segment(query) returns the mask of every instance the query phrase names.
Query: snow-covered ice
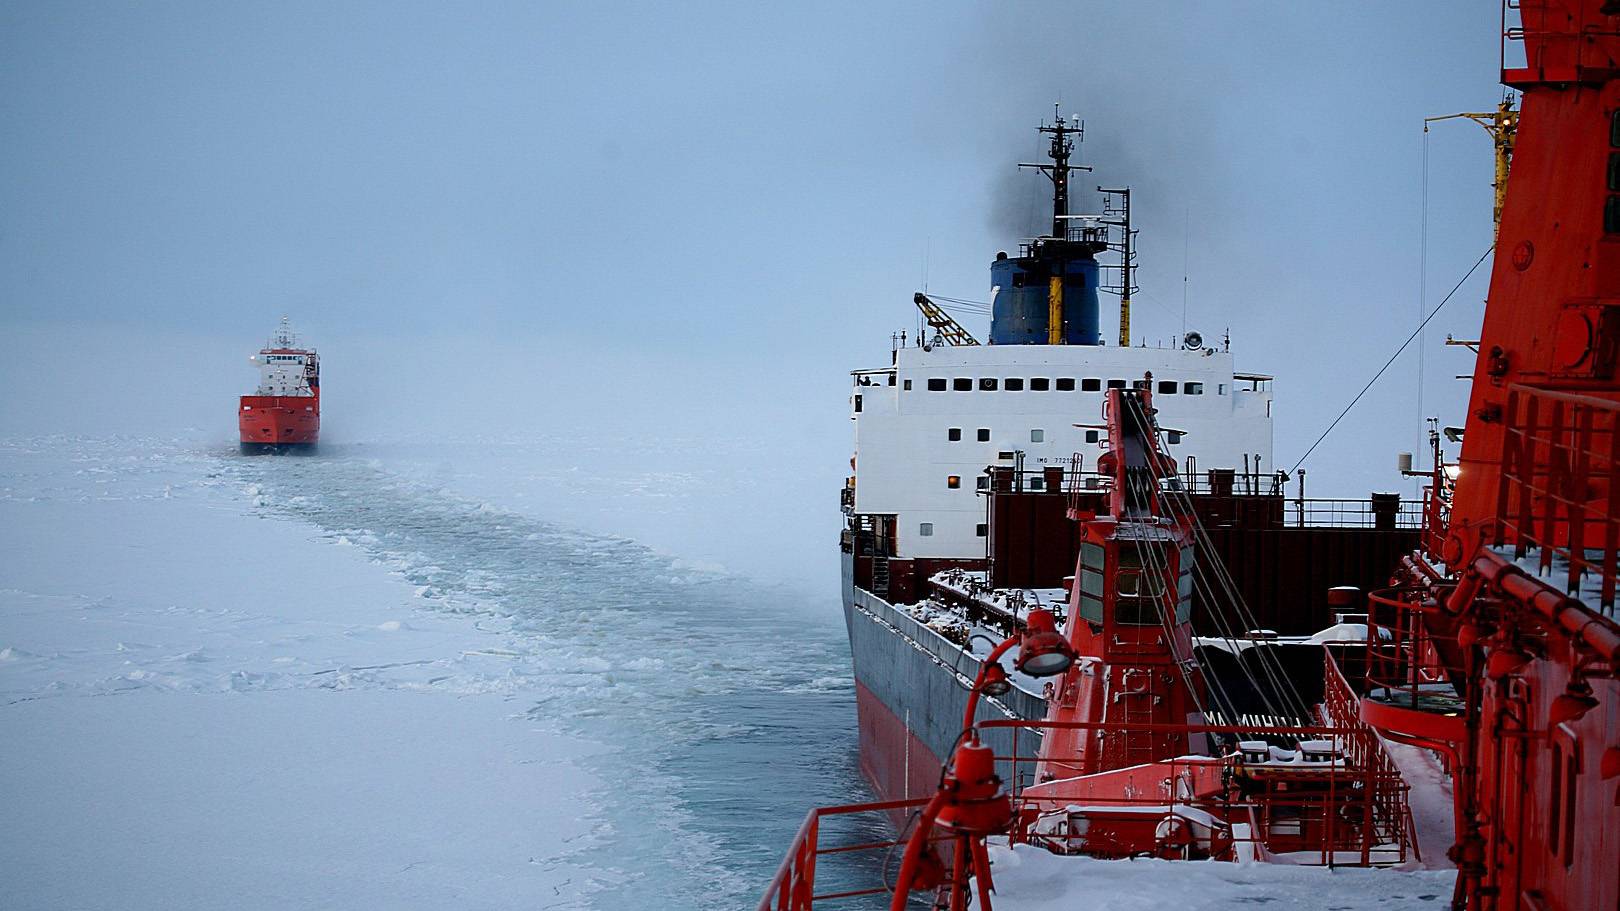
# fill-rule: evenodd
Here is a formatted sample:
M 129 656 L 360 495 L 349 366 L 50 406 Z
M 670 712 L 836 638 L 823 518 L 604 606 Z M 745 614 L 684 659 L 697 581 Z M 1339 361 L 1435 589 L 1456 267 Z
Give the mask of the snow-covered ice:
M 6 906 L 33 908 L 618 907 L 654 894 L 665 908 L 747 903 L 758 891 L 810 804 L 864 797 L 854 780 L 851 694 L 835 611 L 808 613 L 798 595 L 656 554 L 627 539 L 578 532 L 365 458 L 244 459 L 220 447 L 165 440 L 54 437 L 0 442 L 0 796 L 8 812 L 0 843 Z

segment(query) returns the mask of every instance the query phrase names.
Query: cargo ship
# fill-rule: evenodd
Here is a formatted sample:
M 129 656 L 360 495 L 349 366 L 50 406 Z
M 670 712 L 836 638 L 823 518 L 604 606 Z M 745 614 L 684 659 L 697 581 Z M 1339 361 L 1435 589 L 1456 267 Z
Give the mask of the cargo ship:
M 843 490 L 843 599 L 856 685 L 861 767 L 881 797 L 899 800 L 930 792 L 961 731 L 960 719 L 984 650 L 972 637 L 1013 629 L 1031 607 L 1062 605 L 1079 550 L 1079 528 L 1068 517 L 1071 498 L 1098 503 L 1111 480 L 1099 462 L 1111 443 L 1101 406 L 1115 391 L 1150 392 L 1166 457 L 1180 465 L 1177 482 L 1204 517 L 1220 554 L 1239 570 L 1233 582 L 1259 612 L 1241 631 L 1307 638 L 1337 624 L 1325 592 L 1334 585 L 1370 586 L 1417 540 L 1417 505 L 1388 494 L 1359 501 L 1305 498 L 1303 473 L 1291 475 L 1272 466 L 1272 376 L 1238 370 L 1228 337 L 1207 345 L 1200 332 L 1186 332 L 1174 347 L 1147 346 L 1130 338 L 1130 296 L 1136 285 L 1129 187 L 1100 190 L 1098 215 L 1071 214 L 1073 156 L 1084 132 L 1078 119 L 1060 117 L 1038 128 L 1050 140 L 1042 170 L 1052 181 L 1051 232 L 1022 242 L 1017 257 L 998 252 L 990 264 L 990 330 L 984 345 L 927 293 L 913 298 L 925 327 L 911 343 L 894 345 L 888 366 L 853 372 L 854 471 Z M 1043 682 L 1015 676 L 1006 695 L 986 701 L 983 712 L 1037 720 L 1047 712 Z M 1111 289 L 1119 296 L 1119 331 L 1110 345 L 1101 330 L 1099 292 Z M 1191 621 L 1202 634 L 1223 632 L 1199 597 Z M 1289 601 L 1272 596 L 1278 590 L 1318 593 Z
M 1467 414 L 1460 427 L 1430 426 L 1428 466 L 1400 459 L 1401 476 L 1424 479 L 1409 503 L 1389 493 L 1342 501 L 1306 497 L 1303 477 L 1257 466 L 1269 425 L 1223 422 L 1225 409 L 1254 418 L 1270 392 L 1249 379 L 1249 412 L 1235 395 L 1202 427 L 1187 381 L 1237 385 L 1223 345 L 1206 376 L 1184 379 L 1189 351 L 1128 349 L 1128 301 L 1122 301 L 1121 345 L 1098 348 L 1085 292 L 1086 260 L 1114 250 L 1122 297 L 1131 290 L 1129 235 L 1117 233 L 1087 252 L 1067 245 L 1069 217 L 1055 194 L 1053 232 L 993 266 L 991 346 L 917 299 L 933 334 L 917 347 L 897 347 L 890 367 L 855 373 L 856 475 L 843 487 L 845 605 L 856 678 L 862 766 L 881 798 L 873 803 L 812 809 L 758 906 L 782 911 L 864 899 L 902 910 L 914 896 L 940 909 L 1078 907 L 1127 897 L 1138 905 L 1273 901 L 1291 888 L 1332 907 L 1576 910 L 1620 907 L 1620 9 L 1604 0 L 1523 0 L 1503 7 L 1503 102 L 1495 112 L 1471 115 L 1497 140 L 1497 240 Z M 1031 378 L 1092 379 L 1055 416 L 1039 413 Z M 871 883 L 818 888 L 829 867 L 869 854 Z M 1054 442 L 1075 447 L 1068 459 L 1030 447 L 1062 416 L 1079 434 Z M 851 819 L 886 816 L 893 836 L 876 841 Z M 1242 875 L 1207 874 L 1211 864 L 1248 863 Z M 963 432 L 984 446 L 955 456 Z M 1330 876 L 1337 867 L 1400 868 Z M 1041 167 L 1057 183 L 1065 161 Z
M 238 413 L 241 452 L 245 454 L 285 453 L 312 453 L 317 446 L 320 426 L 320 373 L 318 353 L 313 349 L 303 347 L 291 329 L 287 318 L 283 317 L 276 332 L 263 348 L 249 359 L 260 372 L 259 384 L 253 394 L 240 396 Z

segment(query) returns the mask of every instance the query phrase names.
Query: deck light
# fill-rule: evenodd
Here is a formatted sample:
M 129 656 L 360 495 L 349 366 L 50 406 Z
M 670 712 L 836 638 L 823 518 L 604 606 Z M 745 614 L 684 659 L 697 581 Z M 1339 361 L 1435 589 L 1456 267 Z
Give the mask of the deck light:
M 1522 668 L 1529 662 L 1531 656 L 1515 648 L 1509 647 L 1493 650 L 1487 659 L 1486 666 L 1487 675 L 1493 679 L 1500 679 L 1510 675 Z
M 999 697 L 1004 695 L 1012 689 L 1012 683 L 1004 667 L 999 662 L 988 665 L 983 680 L 979 686 L 980 691 L 986 695 L 994 697 Z
M 1554 699 L 1549 709 L 1548 724 L 1552 727 L 1579 719 L 1597 705 L 1597 700 L 1593 697 L 1590 685 L 1577 678 L 1570 681 L 1565 692 Z
M 1076 657 L 1074 650 L 1063 636 L 1057 632 L 1055 619 L 1050 611 L 1043 608 L 1037 608 L 1030 611 L 1027 617 L 1019 654 L 1015 664 L 1019 671 L 1034 677 L 1047 677 L 1063 673 L 1071 667 Z

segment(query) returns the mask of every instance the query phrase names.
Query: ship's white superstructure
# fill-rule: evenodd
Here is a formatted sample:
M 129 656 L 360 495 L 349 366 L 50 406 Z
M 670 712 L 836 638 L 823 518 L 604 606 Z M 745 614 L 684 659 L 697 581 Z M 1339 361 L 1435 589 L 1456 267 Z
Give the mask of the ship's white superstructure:
M 316 371 L 316 352 L 300 348 L 298 337 L 290 329 L 288 321 L 284 316 L 276 333 L 262 350 L 248 359 L 260 369 L 260 379 L 255 396 L 283 396 L 306 397 L 315 395 L 311 381 Z
M 855 431 L 854 514 L 894 516 L 895 558 L 981 558 L 985 556 L 985 500 L 980 494 L 988 465 L 1022 466 L 1027 473 L 1051 466 L 1069 467 L 1076 452 L 1089 470 L 1106 444 L 1104 429 L 1078 423 L 1100 413 L 1106 389 L 1151 382 L 1158 420 L 1171 454 L 1192 473 L 1219 468 L 1259 474 L 1272 472 L 1271 377 L 1235 372 L 1231 353 L 1206 347 L 1186 350 L 1068 345 L 972 345 L 899 348 L 891 367 L 855 372 L 851 405 Z M 1028 482 L 1038 490 L 1044 479 L 1033 475 Z

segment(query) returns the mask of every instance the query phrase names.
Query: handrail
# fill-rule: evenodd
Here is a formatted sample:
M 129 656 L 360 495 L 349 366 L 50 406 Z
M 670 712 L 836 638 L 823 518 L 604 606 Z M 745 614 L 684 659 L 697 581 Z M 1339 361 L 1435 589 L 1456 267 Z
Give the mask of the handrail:
M 1515 560 L 1535 551 L 1540 573 L 1548 577 L 1559 571 L 1564 592 L 1592 600 L 1612 619 L 1616 617 L 1617 556 L 1620 552 L 1620 402 L 1582 393 L 1513 383 L 1508 388 L 1493 545 L 1512 546 Z M 1589 579 L 1597 581 L 1596 592 L 1585 587 Z
M 928 803 L 929 797 L 904 800 L 871 802 L 815 808 L 809 811 L 757 906 L 757 911 L 811 911 L 816 902 L 830 902 L 850 898 L 887 893 L 888 889 L 882 886 L 820 894 L 815 893 L 816 861 L 822 855 L 886 851 L 904 843 L 903 839 L 876 841 L 825 848 L 819 845 L 822 818 L 858 814 L 886 813 L 920 807 Z

